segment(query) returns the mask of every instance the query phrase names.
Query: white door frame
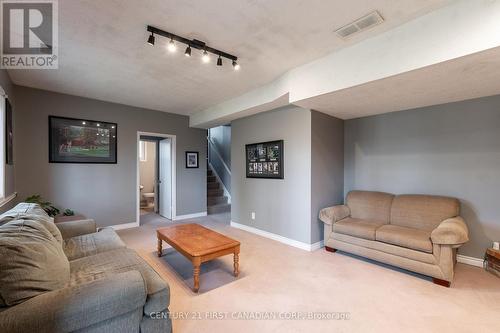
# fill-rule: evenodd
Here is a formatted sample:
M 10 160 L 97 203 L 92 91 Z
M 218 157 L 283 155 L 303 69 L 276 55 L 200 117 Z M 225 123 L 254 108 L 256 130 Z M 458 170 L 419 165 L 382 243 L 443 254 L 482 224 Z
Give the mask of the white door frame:
M 176 219 L 176 135 L 165 134 L 149 132 L 137 131 L 136 152 L 136 215 L 136 220 L 138 225 L 140 225 L 140 161 L 139 154 L 140 136 L 151 136 L 171 139 L 171 159 L 172 181 L 172 191 L 171 195 L 172 199 L 172 206 L 171 210 L 172 214 L 172 220 Z

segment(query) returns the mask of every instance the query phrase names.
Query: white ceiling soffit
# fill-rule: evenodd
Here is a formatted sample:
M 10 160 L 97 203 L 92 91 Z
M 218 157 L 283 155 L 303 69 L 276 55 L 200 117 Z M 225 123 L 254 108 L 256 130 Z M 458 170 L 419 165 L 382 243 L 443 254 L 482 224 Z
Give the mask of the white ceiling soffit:
M 216 124 L 220 117 L 230 118 L 231 114 L 237 114 L 251 107 L 255 109 L 263 97 L 279 87 L 280 97 L 289 92 L 289 103 L 321 111 L 345 119 L 355 118 L 368 115 L 454 101 L 500 93 L 497 83 L 490 85 L 485 83 L 500 78 L 496 59 L 491 59 L 498 51 L 482 52 L 500 46 L 500 1 L 486 0 L 469 1 L 461 0 L 413 20 L 394 29 L 333 53 L 314 61 L 292 69 L 270 84 L 190 116 L 190 125 L 196 127 L 205 127 L 205 123 Z M 490 79 L 481 85 L 480 75 L 485 75 Z M 449 87 L 435 87 L 439 84 L 449 84 Z M 482 67 L 481 72 L 473 70 Z M 378 88 L 379 95 L 375 96 Z
M 492 49 L 404 73 L 350 88 L 294 102 L 294 104 L 304 108 L 316 110 L 343 119 L 350 119 L 391 112 L 411 109 L 500 94 L 500 47 Z

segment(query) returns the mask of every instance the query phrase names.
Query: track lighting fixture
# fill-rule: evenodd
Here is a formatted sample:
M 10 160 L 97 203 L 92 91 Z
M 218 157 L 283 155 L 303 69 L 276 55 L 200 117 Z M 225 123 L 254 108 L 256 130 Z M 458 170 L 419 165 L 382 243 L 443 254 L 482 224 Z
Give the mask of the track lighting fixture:
M 148 38 L 148 42 L 147 40 L 148 44 L 149 44 L 153 46 L 154 46 L 155 42 L 155 37 L 153 33 L 151 33 L 151 34 Z
M 168 44 L 167 47 L 168 51 L 173 52 L 175 52 L 177 48 L 175 44 L 173 39 L 171 39 Z
M 175 52 L 177 48 L 176 42 L 185 44 L 187 47 L 184 53 L 185 57 L 190 57 L 192 52 L 192 48 L 202 51 L 202 62 L 206 63 L 210 62 L 210 57 L 209 52 L 217 56 L 218 56 L 216 63 L 218 67 L 223 65 L 222 57 L 231 60 L 234 70 L 239 70 L 240 66 L 237 62 L 237 57 L 233 55 L 208 46 L 205 42 L 196 39 L 190 40 L 185 38 L 160 29 L 156 28 L 152 26 L 147 26 L 147 31 L 152 34 L 148 37 L 148 44 L 155 46 L 155 34 L 165 37 L 170 39 L 167 45 L 167 49 L 171 52 Z
M 202 56 L 202 60 L 204 63 L 208 63 L 210 60 L 210 58 L 208 53 L 205 49 Z

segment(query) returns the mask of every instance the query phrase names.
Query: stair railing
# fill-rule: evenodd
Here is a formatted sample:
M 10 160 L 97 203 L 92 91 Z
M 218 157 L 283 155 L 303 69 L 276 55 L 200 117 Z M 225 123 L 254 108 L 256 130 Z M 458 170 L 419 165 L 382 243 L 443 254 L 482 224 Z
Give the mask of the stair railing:
M 214 172 L 221 182 L 226 191 L 230 194 L 231 171 L 219 152 L 216 145 L 209 136 L 207 136 L 208 148 L 208 160 L 209 164 Z

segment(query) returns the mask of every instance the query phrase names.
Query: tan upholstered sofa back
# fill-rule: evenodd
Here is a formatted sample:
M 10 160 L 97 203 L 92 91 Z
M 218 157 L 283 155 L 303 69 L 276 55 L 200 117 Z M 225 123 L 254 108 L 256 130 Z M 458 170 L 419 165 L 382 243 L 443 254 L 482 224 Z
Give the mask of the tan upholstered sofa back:
M 392 202 L 392 207 L 390 217 L 390 223 L 396 225 L 431 231 L 434 229 L 445 219 L 459 216 L 460 204 L 456 198 L 438 196 L 424 195 L 397 195 Z
M 347 205 L 350 209 L 351 215 L 352 218 L 367 219 L 388 223 L 390 219 L 391 205 L 394 195 L 388 193 L 367 191 L 352 191 L 348 193 L 346 200 Z

